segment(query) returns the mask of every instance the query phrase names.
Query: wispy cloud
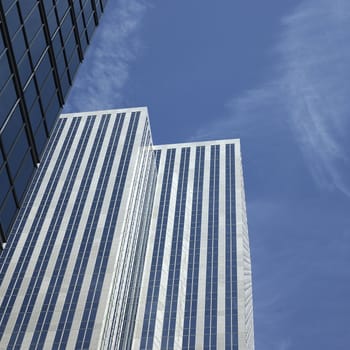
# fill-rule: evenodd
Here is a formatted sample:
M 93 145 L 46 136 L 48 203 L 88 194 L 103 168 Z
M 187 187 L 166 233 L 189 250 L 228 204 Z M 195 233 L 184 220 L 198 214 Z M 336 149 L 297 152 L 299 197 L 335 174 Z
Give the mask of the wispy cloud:
M 229 102 L 228 107 L 228 117 L 224 118 L 216 127 L 211 126 L 200 131 L 200 137 L 208 137 L 227 136 L 228 130 L 234 129 L 245 134 L 257 131 L 267 121 L 275 130 L 279 131 L 276 126 L 284 127 L 288 126 L 292 131 L 309 168 L 317 184 L 323 188 L 337 189 L 350 196 L 350 182 L 348 176 L 350 168 L 349 136 L 350 128 L 350 45 L 350 2 L 346 0 L 305 0 L 287 17 L 283 19 L 280 39 L 273 52 L 277 61 L 275 72 L 271 72 L 272 78 L 264 84 Z
M 74 83 L 74 87 L 64 108 L 64 113 L 82 110 L 84 111 L 114 108 L 122 104 L 123 100 L 123 89 L 129 77 L 130 62 L 134 61 L 141 47 L 139 35 L 142 20 L 149 6 L 144 0 L 119 0 L 117 1 L 109 1 L 99 27 L 96 32 L 93 38 L 93 46 L 88 49 L 84 62 L 80 68 Z

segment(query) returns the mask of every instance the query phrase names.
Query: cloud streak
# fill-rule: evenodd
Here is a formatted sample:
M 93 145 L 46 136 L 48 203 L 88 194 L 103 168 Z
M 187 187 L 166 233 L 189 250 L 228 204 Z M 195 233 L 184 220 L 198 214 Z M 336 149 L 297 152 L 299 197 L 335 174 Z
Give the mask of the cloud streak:
M 350 111 L 350 45 L 350 3 L 346 0 L 305 0 L 287 17 L 282 20 L 282 31 L 278 43 L 273 51 L 277 61 L 276 69 L 271 80 L 237 98 L 232 99 L 228 104 L 228 116 L 215 125 L 199 131 L 197 137 L 222 137 L 236 129 L 243 135 L 258 132 L 267 119 L 270 126 L 277 132 L 287 127 L 291 130 L 303 155 L 307 165 L 316 183 L 323 189 L 338 189 L 350 197 L 350 186 L 348 178 L 350 167 L 349 151 Z
M 74 82 L 74 86 L 64 107 L 64 113 L 80 111 L 83 107 L 83 111 L 114 108 L 120 105 L 123 100 L 123 89 L 128 79 L 130 63 L 134 61 L 141 48 L 139 36 L 141 23 L 148 7 L 144 1 L 140 0 L 121 0 L 117 1 L 109 1 L 99 27 L 93 38 L 93 46 L 88 49 L 84 62 L 80 68 Z

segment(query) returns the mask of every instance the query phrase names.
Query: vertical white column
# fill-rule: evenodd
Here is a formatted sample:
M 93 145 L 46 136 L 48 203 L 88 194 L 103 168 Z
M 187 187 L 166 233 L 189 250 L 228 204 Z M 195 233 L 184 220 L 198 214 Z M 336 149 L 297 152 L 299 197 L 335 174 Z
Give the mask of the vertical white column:
M 184 316 L 186 297 L 187 276 L 188 268 L 189 251 L 190 241 L 191 224 L 192 204 L 193 190 L 194 174 L 196 151 L 196 147 L 190 147 L 190 155 L 188 177 L 188 181 L 186 191 L 187 194 L 186 199 L 185 212 L 183 234 L 183 241 L 181 261 L 180 275 L 178 296 L 177 309 L 176 320 L 175 337 L 174 348 L 177 349 L 182 347 L 183 334 Z M 181 150 L 179 147 L 179 152 Z
M 144 269 L 141 286 L 137 312 L 136 317 L 135 328 L 133 338 L 132 349 L 139 349 L 141 340 L 143 323 L 144 321 L 146 301 L 147 301 L 147 297 L 152 260 L 154 244 L 160 200 L 164 171 L 166 156 L 166 149 L 162 149 L 161 152 L 156 186 L 154 198 L 154 205 L 152 211 L 152 219 L 150 224 L 148 241 L 146 251 Z
M 207 253 L 208 227 L 209 194 L 210 170 L 210 146 L 205 146 L 205 155 L 204 168 L 203 187 L 202 210 L 202 220 L 201 225 L 200 252 L 198 288 L 197 320 L 196 321 L 197 328 L 196 331 L 196 349 L 203 349 L 204 345 L 204 334 L 205 312 L 206 275 Z
M 242 202 L 242 191 L 243 191 L 241 174 L 240 170 L 241 168 L 240 145 L 238 141 L 235 145 L 235 185 L 236 217 L 236 236 L 237 282 L 237 291 L 238 335 L 238 349 L 246 350 L 246 338 L 245 315 L 245 303 L 244 280 L 244 254 L 243 219 L 242 221 L 244 204 Z
M 225 154 L 225 144 L 221 144 L 220 147 L 219 172 L 219 209 L 218 232 L 218 292 L 217 299 L 218 297 L 217 314 L 217 349 L 225 349 L 225 292 L 226 288 L 225 281 L 226 249 L 225 241 L 226 239 L 226 216 L 225 195 L 226 181 L 225 177 L 226 173 L 225 171 L 226 167 Z
M 158 305 L 156 316 L 155 329 L 153 345 L 153 349 L 161 349 L 161 341 L 163 328 L 163 324 L 166 300 L 166 296 L 168 283 L 169 268 L 171 251 L 172 246 L 173 232 L 175 211 L 179 172 L 180 165 L 181 153 L 179 149 L 175 152 L 175 156 L 173 173 L 169 176 L 173 176 L 169 204 L 168 218 L 166 232 L 163 257 L 162 269 L 159 292 Z

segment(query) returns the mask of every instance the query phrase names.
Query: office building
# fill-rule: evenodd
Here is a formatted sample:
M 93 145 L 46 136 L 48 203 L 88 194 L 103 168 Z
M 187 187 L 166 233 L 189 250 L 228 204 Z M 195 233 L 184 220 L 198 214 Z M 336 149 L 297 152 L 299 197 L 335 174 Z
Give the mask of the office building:
M 0 183 L 0 251 L 5 244 L 11 226 L 23 199 L 27 187 L 37 165 L 41 160 L 42 153 L 78 68 L 105 6 L 105 0 L 61 0 L 57 1 L 47 0 L 1 0 L 0 5 Z
M 158 146 L 153 146 L 146 107 L 122 110 L 113 110 L 61 116 L 45 151 L 42 163 L 35 175 L 13 227 L 8 243 L 0 259 L 0 348 L 61 349 L 221 349 L 254 350 L 254 338 L 250 257 L 239 139 Z

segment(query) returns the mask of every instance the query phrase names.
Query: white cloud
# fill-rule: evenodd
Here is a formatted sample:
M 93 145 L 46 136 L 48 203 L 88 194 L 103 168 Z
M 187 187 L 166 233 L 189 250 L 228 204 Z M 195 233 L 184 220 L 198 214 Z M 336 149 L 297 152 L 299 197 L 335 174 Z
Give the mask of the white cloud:
M 277 62 L 276 72 L 271 73 L 271 80 L 233 100 L 228 103 L 228 116 L 215 126 L 211 125 L 200 131 L 196 137 L 225 137 L 235 129 L 235 136 L 258 132 L 266 121 L 277 133 L 279 128 L 289 126 L 295 137 L 306 162 L 317 184 L 322 188 L 337 189 L 350 196 L 350 183 L 348 175 L 350 168 L 349 146 L 350 116 L 350 4 L 349 0 L 305 0 L 287 17 L 282 22 L 282 29 L 278 44 L 274 50 Z
M 148 6 L 145 1 L 139 0 L 120 0 L 118 1 L 109 1 L 101 21 L 100 27 L 97 29 L 92 41 L 92 45 L 88 50 L 84 61 L 79 70 L 69 97 L 64 108 L 64 112 L 96 110 L 114 108 L 122 104 L 123 99 L 123 95 L 122 91 L 129 77 L 129 68 L 130 64 L 136 57 L 140 49 L 139 30 L 144 16 Z
M 282 81 L 285 87 L 286 97 L 291 125 L 315 179 L 323 187 L 336 187 L 350 196 L 349 184 L 347 177 L 343 177 L 344 167 L 349 168 L 349 153 L 346 147 L 349 129 L 350 101 L 349 97 L 350 85 L 350 50 L 348 44 L 350 37 L 350 3 L 345 0 L 338 0 L 330 2 L 326 0 L 310 0 L 304 2 L 295 12 L 284 21 L 284 31 L 279 48 L 282 59 Z

